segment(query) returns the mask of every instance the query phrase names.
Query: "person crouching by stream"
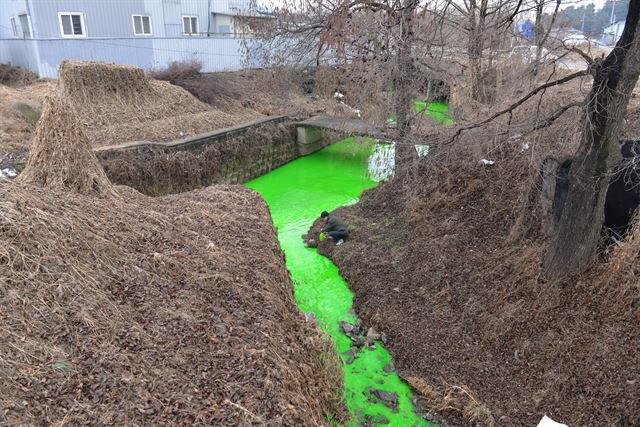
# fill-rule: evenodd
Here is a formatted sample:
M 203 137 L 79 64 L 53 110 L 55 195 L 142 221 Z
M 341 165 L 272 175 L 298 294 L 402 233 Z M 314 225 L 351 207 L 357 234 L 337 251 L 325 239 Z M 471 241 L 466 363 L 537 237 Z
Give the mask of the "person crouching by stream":
M 324 226 L 320 231 L 326 234 L 328 237 L 336 242 L 336 245 L 341 245 L 348 236 L 348 229 L 345 223 L 339 218 L 333 215 L 331 215 L 326 211 L 321 212 L 321 218 L 326 218 L 326 222 Z

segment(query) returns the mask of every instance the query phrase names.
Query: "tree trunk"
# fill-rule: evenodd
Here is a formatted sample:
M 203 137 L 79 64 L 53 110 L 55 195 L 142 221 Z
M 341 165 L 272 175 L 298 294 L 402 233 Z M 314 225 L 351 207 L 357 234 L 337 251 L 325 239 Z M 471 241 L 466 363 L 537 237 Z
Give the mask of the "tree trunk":
M 542 23 L 543 17 L 544 7 L 546 3 L 546 0 L 538 0 L 536 4 L 535 38 L 536 50 L 536 55 L 533 67 L 533 75 L 536 76 L 539 70 L 542 54 L 542 49 L 548 38 L 556 20 L 562 0 L 556 0 L 556 5 L 549 24 L 548 28 L 545 33 L 543 22 Z
M 467 52 L 469 60 L 471 86 L 471 97 L 477 101 L 480 96 L 482 88 L 482 75 L 481 58 L 482 46 L 481 39 L 478 35 L 476 16 L 476 0 L 469 0 L 469 13 L 468 17 L 469 23 L 469 28 Z
M 469 29 L 468 52 L 472 86 L 471 93 L 473 99 L 480 102 L 486 102 L 487 98 L 485 95 L 485 82 L 482 62 L 483 58 L 484 43 L 486 20 L 486 16 L 488 5 L 488 0 L 480 0 L 480 6 L 478 11 L 476 0 L 469 0 Z
M 535 42 L 536 50 L 536 55 L 534 60 L 533 69 L 533 76 L 537 75 L 542 54 L 542 49 L 544 41 L 545 35 L 544 26 L 542 21 L 543 17 L 543 11 L 545 4 L 545 0 L 537 0 L 535 7 L 536 11 L 536 15 L 534 27 Z M 532 79 L 532 84 L 536 80 Z
M 581 142 L 569 175 L 570 182 L 569 189 L 556 234 L 544 261 L 545 273 L 548 279 L 558 279 L 579 273 L 585 270 L 593 260 L 599 242 L 604 216 L 604 202 L 608 185 L 608 176 L 620 160 L 620 149 L 618 139 L 630 95 L 638 79 L 640 72 L 640 0 L 632 0 L 623 33 L 614 50 L 602 61 L 597 61 L 593 66 L 594 83 L 587 98 Z
M 398 144 L 396 144 L 396 153 L 395 157 L 396 171 L 398 171 L 401 164 L 411 159 L 415 151 L 412 146 L 405 140 L 407 135 L 410 131 L 412 123 L 411 112 L 415 95 L 414 91 L 415 87 L 415 72 L 414 65 L 412 61 L 412 45 L 414 41 L 414 15 L 418 4 L 417 0 L 406 0 L 399 14 L 398 19 L 400 27 L 400 39 L 398 43 L 397 64 L 394 79 L 394 108 L 396 112 L 397 120 L 397 128 Z

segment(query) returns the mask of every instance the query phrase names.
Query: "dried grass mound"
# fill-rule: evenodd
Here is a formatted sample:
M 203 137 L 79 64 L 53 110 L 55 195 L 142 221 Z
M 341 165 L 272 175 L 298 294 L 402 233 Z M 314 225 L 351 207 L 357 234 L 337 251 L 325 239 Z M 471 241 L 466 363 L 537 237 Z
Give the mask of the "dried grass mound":
M 0 359 L 0 425 L 189 425 L 232 426 L 261 424 L 296 426 L 323 426 L 330 417 L 344 422 L 345 410 L 341 401 L 341 374 L 330 347 L 294 304 L 291 281 L 269 217 L 268 208 L 257 193 L 239 186 L 219 186 L 177 196 L 149 198 L 124 187 L 117 189 L 123 197 L 107 199 L 14 183 L 0 183 Z
M 18 180 L 25 183 L 66 191 L 103 196 L 115 195 L 113 188 L 92 150 L 88 140 L 76 116 L 74 109 L 66 100 L 59 90 L 54 90 L 52 94 L 46 98 L 43 112 L 36 129 L 36 134 L 30 152 L 27 164 Z
M 136 96 L 151 90 L 151 86 L 142 69 L 137 67 L 93 61 L 63 61 L 60 66 L 59 75 L 62 82 L 65 94 L 77 100 L 91 101 L 96 100 L 101 96 L 113 96 L 126 98 Z
M 259 114 L 246 112 L 230 114 L 225 111 L 215 109 L 200 101 L 185 90 L 168 82 L 155 80 L 145 75 L 142 69 L 131 66 L 90 61 L 64 61 L 60 67 L 60 80 L 64 95 L 77 111 L 86 131 L 92 146 L 104 146 L 139 140 L 166 141 L 232 126 L 259 116 Z

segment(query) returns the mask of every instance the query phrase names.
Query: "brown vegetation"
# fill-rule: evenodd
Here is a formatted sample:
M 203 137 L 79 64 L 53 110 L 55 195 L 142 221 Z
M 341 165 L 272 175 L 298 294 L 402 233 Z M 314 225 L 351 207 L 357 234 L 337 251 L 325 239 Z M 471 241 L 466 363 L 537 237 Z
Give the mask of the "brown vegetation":
M 199 73 L 195 71 L 199 69 L 197 62 L 173 63 L 165 70 L 159 70 L 152 74 L 154 78 L 169 81 L 184 88 L 200 100 L 211 105 L 215 108 L 231 111 L 250 109 L 265 115 L 286 115 L 294 118 L 305 118 L 318 114 L 326 114 L 342 116 L 350 116 L 354 113 L 347 106 L 332 98 L 339 84 L 338 77 L 340 73 L 324 66 L 318 70 L 278 67 L 262 70 L 248 70 L 239 72 Z
M 10 153 L 22 157 L 26 154 L 35 130 L 36 115 L 41 109 L 44 98 L 52 86 L 50 82 L 38 82 L 32 85 L 18 88 L 0 85 L 0 154 Z
M 93 146 L 102 146 L 140 140 L 166 141 L 234 125 L 260 116 L 254 112 L 247 110 L 230 113 L 214 109 L 196 99 L 180 87 L 145 76 L 141 68 L 96 62 L 78 62 L 64 61 L 60 68 L 60 82 L 67 97 L 77 111 L 79 120 L 86 126 L 86 133 Z
M 60 90 L 56 90 L 47 97 L 25 169 L 18 178 L 18 181 L 42 187 L 93 195 L 107 196 L 115 194 L 111 184 L 92 151 L 90 144 L 80 124 L 77 120 L 75 113 L 65 96 Z
M 9 64 L 0 64 L 0 85 L 13 86 L 23 86 L 32 84 L 38 80 L 38 76 L 30 70 L 23 69 L 19 67 L 12 66 Z
M 64 92 L 56 92 L 47 102 L 28 165 L 19 182 L 0 182 L 0 331 L 0 424 L 19 425 L 99 424 L 104 425 L 325 425 L 328 418 L 346 419 L 341 397 L 342 379 L 331 346 L 294 306 L 291 283 L 266 205 L 256 193 L 243 187 L 216 186 L 183 195 L 150 198 L 126 187 L 114 187 L 105 178 L 74 115 L 75 111 Z
M 355 309 L 366 322 L 388 336 L 390 349 L 400 373 L 423 394 L 432 408 L 473 421 L 473 417 L 483 415 L 481 425 L 534 426 L 545 414 L 570 425 L 607 425 L 630 426 L 640 424 L 640 396 L 637 385 L 640 380 L 640 296 L 636 273 L 638 261 L 637 229 L 624 248 L 601 247 L 600 261 L 576 279 L 558 284 L 541 279 L 541 263 L 547 244 L 544 222 L 548 213 L 537 204 L 530 205 L 531 185 L 536 181 L 543 158 L 553 154 L 559 157 L 576 149 L 577 115 L 568 113 L 554 125 L 522 137 L 499 125 L 469 131 L 454 144 L 434 144 L 428 158 L 419 162 L 416 169 L 365 194 L 359 204 L 337 210 L 351 226 L 350 242 L 338 247 L 323 243 L 320 250 L 332 257 L 355 292 Z M 630 121 L 624 134 L 638 134 L 637 124 Z M 524 211 L 527 215 L 524 228 L 513 228 Z M 541 105 L 546 110 L 558 100 L 553 96 Z M 522 121 L 527 114 L 526 109 L 514 116 L 514 122 Z M 488 167 L 479 163 L 482 157 L 496 162 Z M 628 116 L 637 114 L 638 106 L 635 100 Z
M 199 74 L 200 65 L 195 62 L 179 62 L 150 74 L 156 79 L 144 75 L 141 69 L 135 67 L 95 62 L 66 61 L 61 68 L 60 81 L 68 102 L 75 109 L 79 121 L 92 146 L 99 147 L 137 141 L 170 141 L 240 124 L 265 115 L 288 115 L 294 118 L 304 118 L 316 114 L 353 115 L 350 109 L 331 98 L 334 88 L 316 86 L 312 95 L 304 94 L 303 85 L 316 83 L 313 75 L 290 70 L 257 70 L 238 72 Z M 57 82 L 42 81 L 15 89 L 0 85 L 0 152 L 7 152 L 21 164 L 34 134 L 35 126 L 44 98 L 56 86 Z M 322 82 L 333 86 L 333 76 L 329 70 L 320 71 Z

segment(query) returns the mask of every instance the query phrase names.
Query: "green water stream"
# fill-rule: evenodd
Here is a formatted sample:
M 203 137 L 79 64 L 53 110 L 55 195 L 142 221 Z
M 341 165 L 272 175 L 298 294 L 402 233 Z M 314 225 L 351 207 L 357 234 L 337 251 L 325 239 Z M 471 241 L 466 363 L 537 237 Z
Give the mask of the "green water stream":
M 282 249 L 286 252 L 287 266 L 293 279 L 295 298 L 300 308 L 306 313 L 314 313 L 321 328 L 333 337 L 338 352 L 344 362 L 345 399 L 352 417 L 351 426 L 363 425 L 368 422 L 373 425 L 408 426 L 430 425 L 414 413 L 411 388 L 394 372 L 385 372 L 385 368 L 391 361 L 391 357 L 380 342 L 376 342 L 374 348 L 362 347 L 352 364 L 346 364 L 350 356 L 343 354 L 352 348 L 352 341 L 339 327 L 339 321 L 355 323 L 356 317 L 352 310 L 353 294 L 333 263 L 314 249 L 305 248 L 302 237 L 323 210 L 330 211 L 340 206 L 355 203 L 363 190 L 374 187 L 377 183 L 371 179 L 367 169 L 367 161 L 372 149 L 370 144 L 359 143 L 350 138 L 308 156 L 300 158 L 246 184 L 260 193 L 268 203 Z M 371 394 L 371 387 L 396 394 L 398 398 L 397 411 L 392 410 Z
M 449 106 L 447 102 L 433 102 L 429 104 L 426 102 L 419 99 L 415 99 L 413 106 L 413 110 L 418 113 L 421 112 L 426 115 L 430 116 L 445 125 L 451 125 L 455 123 L 451 115 L 449 110 Z
M 419 99 L 415 99 L 411 109 L 416 113 L 420 113 L 433 118 L 437 121 L 445 125 L 453 125 L 455 122 L 449 110 L 449 106 L 448 102 L 432 102 L 427 105 L 427 102 Z M 393 112 L 387 121 L 392 124 L 396 124 L 397 120 L 397 115 Z

